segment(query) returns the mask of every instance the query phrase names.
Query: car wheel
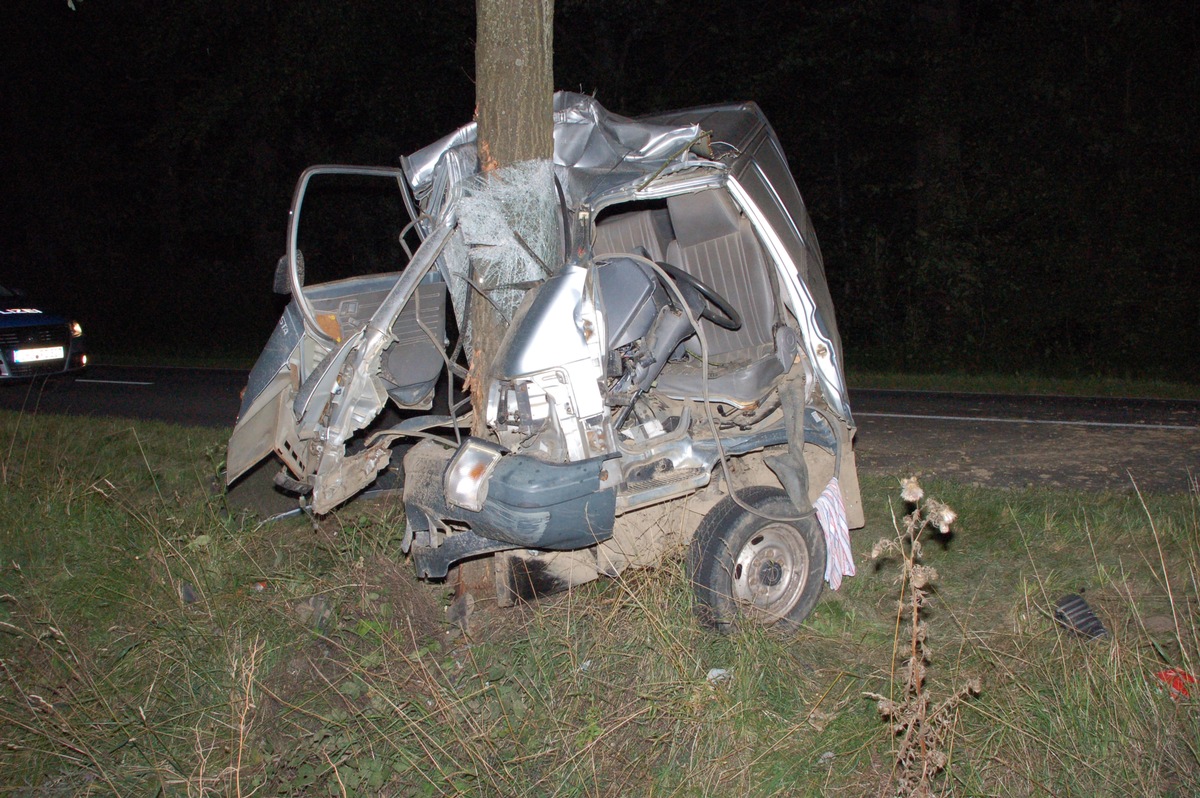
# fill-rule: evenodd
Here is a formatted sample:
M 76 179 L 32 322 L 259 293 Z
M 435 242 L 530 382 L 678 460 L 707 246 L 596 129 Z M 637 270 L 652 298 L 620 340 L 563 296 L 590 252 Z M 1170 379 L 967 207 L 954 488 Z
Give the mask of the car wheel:
M 704 517 L 689 548 L 688 571 L 697 601 L 697 614 L 703 624 L 723 632 L 733 631 L 739 623 L 748 622 L 784 631 L 795 631 L 814 608 L 822 591 L 826 557 L 825 538 L 812 510 L 797 518 L 797 509 L 782 489 L 758 486 L 738 491 L 740 501 L 762 515 L 747 511 L 729 496 L 720 502 Z

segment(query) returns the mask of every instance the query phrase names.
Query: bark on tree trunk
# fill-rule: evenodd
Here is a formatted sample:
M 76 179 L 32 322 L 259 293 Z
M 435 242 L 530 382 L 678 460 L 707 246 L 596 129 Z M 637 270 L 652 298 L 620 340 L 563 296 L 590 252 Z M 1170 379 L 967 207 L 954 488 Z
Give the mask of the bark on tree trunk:
M 553 0 L 477 0 L 476 86 L 476 114 L 481 170 L 487 175 L 504 166 L 530 160 L 550 160 L 553 155 Z M 471 344 L 471 391 L 474 414 L 473 432 L 479 436 L 486 431 L 485 409 L 491 365 L 505 328 L 489 302 L 473 293 L 470 304 Z
M 487 176 L 506 166 L 530 160 L 551 160 L 553 155 L 553 81 L 552 62 L 553 0 L 477 0 L 476 75 L 476 102 L 477 140 L 481 169 Z M 504 331 L 504 323 L 487 300 L 472 291 L 469 305 L 471 382 L 470 387 L 473 412 L 472 434 L 479 436 L 487 434 L 485 410 L 493 362 Z M 494 558 L 486 557 L 457 564 L 450 579 L 455 584 L 456 602 L 469 607 L 473 595 L 495 594 Z M 483 275 L 475 273 L 475 279 L 484 285 Z M 466 628 L 465 613 L 461 625 Z
M 552 63 L 553 0 L 477 0 L 476 90 L 478 137 L 482 170 L 488 172 L 506 165 L 528 160 L 552 158 L 553 152 L 552 123 L 553 86 Z

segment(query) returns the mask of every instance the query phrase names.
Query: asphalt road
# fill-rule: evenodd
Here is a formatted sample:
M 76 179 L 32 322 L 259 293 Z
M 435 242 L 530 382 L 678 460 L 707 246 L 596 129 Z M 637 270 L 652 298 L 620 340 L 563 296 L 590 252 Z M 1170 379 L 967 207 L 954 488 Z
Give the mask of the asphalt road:
M 240 404 L 239 395 L 246 382 L 248 372 L 240 369 L 201 369 L 189 368 L 92 366 L 68 386 L 35 382 L 16 383 L 0 388 L 0 408 L 20 411 L 120 417 L 170 422 L 192 426 L 233 427 Z
M 860 471 L 877 474 L 943 476 L 977 484 L 1004 487 L 1036 485 L 1101 490 L 1131 490 L 1134 484 L 1144 491 L 1180 491 L 1192 489 L 1200 473 L 1200 402 L 1171 400 L 1020 396 L 904 391 L 852 390 L 851 403 L 859 430 L 855 445 Z M 127 417 L 192 425 L 233 428 L 247 372 L 241 370 L 95 366 L 72 385 L 42 388 L 37 382 L 0 387 L 0 407 L 16 411 Z
M 971 484 L 1000 487 L 1038 487 L 1120 491 L 1167 492 L 1195 491 L 1200 474 L 1200 402 L 1173 400 L 1001 395 L 876 390 L 851 392 L 851 403 L 859 430 L 855 449 L 861 472 L 902 476 L 909 473 L 950 478 Z

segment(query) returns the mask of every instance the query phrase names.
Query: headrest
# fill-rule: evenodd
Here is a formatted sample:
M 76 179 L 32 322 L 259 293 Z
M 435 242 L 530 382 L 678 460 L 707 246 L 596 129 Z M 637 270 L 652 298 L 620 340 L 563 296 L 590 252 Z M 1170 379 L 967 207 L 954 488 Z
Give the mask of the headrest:
M 681 246 L 688 247 L 738 232 L 739 212 L 726 192 L 720 189 L 709 189 L 701 192 L 670 197 L 667 203 L 676 238 Z

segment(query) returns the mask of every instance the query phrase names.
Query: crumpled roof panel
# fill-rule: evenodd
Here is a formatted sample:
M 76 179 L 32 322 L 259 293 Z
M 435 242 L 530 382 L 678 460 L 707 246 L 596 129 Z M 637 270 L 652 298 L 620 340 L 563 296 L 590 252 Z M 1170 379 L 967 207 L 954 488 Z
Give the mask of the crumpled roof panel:
M 689 149 L 703 137 L 703 128 L 694 122 L 670 124 L 636 120 L 609 112 L 592 96 L 558 91 L 554 99 L 555 167 L 569 206 L 576 209 L 589 197 L 654 173 L 673 160 L 697 158 Z M 477 124 L 472 122 L 401 160 L 411 186 L 423 209 L 440 172 L 465 163 L 477 164 L 476 150 Z

